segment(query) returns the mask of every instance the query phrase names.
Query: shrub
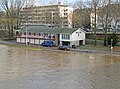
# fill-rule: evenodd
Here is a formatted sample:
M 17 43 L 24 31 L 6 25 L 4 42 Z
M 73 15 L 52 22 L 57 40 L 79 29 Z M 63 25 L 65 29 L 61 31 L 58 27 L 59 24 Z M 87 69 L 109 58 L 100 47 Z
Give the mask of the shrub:
M 116 46 L 118 42 L 119 38 L 118 38 L 117 34 L 113 33 L 109 35 L 108 36 L 107 41 L 108 45 L 111 45 L 111 39 L 113 39 L 112 44 L 112 46 Z

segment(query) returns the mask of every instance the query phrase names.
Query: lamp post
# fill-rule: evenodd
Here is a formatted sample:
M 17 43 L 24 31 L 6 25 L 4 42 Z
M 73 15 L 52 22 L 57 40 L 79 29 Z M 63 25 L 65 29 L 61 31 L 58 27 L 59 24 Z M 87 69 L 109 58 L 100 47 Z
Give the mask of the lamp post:
M 111 55 L 112 53 L 113 47 L 112 43 L 113 45 L 113 39 L 111 39 Z
M 113 39 L 111 39 L 111 64 L 113 64 L 112 54 L 113 50 L 113 44 L 112 46 L 113 42 Z
M 26 22 L 26 48 L 28 48 L 27 36 L 27 19 Z
M 26 48 L 28 48 L 28 44 L 27 35 L 27 22 L 28 18 L 27 13 L 27 8 L 28 4 L 27 0 L 26 0 L 25 4 L 26 2 L 26 10 L 25 14 L 26 24 L 25 22 L 26 30 Z

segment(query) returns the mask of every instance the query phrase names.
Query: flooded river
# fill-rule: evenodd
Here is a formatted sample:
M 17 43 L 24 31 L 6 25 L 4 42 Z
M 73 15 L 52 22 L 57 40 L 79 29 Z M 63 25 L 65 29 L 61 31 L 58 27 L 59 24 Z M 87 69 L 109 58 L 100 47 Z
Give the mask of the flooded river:
M 4 45 L 0 45 L 0 89 L 120 89 L 120 56 L 118 55 L 113 56 L 109 55 L 86 53 L 59 51 L 46 51 L 28 50 L 21 48 L 13 47 L 9 47 Z

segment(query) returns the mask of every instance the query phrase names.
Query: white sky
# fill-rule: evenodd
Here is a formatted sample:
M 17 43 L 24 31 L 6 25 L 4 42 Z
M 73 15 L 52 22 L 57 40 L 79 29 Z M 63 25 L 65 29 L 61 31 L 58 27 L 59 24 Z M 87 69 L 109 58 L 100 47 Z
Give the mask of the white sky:
M 49 1 L 54 2 L 62 2 L 69 3 L 73 3 L 78 0 L 36 0 L 36 5 L 47 5 L 49 3 L 51 2 Z

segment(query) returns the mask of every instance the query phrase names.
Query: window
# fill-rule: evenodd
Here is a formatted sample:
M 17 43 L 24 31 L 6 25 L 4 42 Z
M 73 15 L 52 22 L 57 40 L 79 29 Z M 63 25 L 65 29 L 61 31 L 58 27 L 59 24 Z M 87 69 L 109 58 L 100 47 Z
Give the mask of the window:
M 22 32 L 21 32 L 17 35 L 21 36 L 22 34 Z
M 40 36 L 41 36 L 41 33 L 37 34 Z
M 36 34 L 37 33 L 32 34 L 35 36 Z
M 62 39 L 70 39 L 70 35 L 66 34 L 62 34 Z
M 118 28 L 120 28 L 120 25 L 118 25 Z
M 26 35 L 26 32 L 24 32 L 24 35 Z
M 46 33 L 44 33 L 44 36 L 48 36 L 48 34 Z
M 29 34 L 30 35 L 31 35 L 30 31 Z
M 64 13 L 64 15 L 68 15 L 68 13 Z

